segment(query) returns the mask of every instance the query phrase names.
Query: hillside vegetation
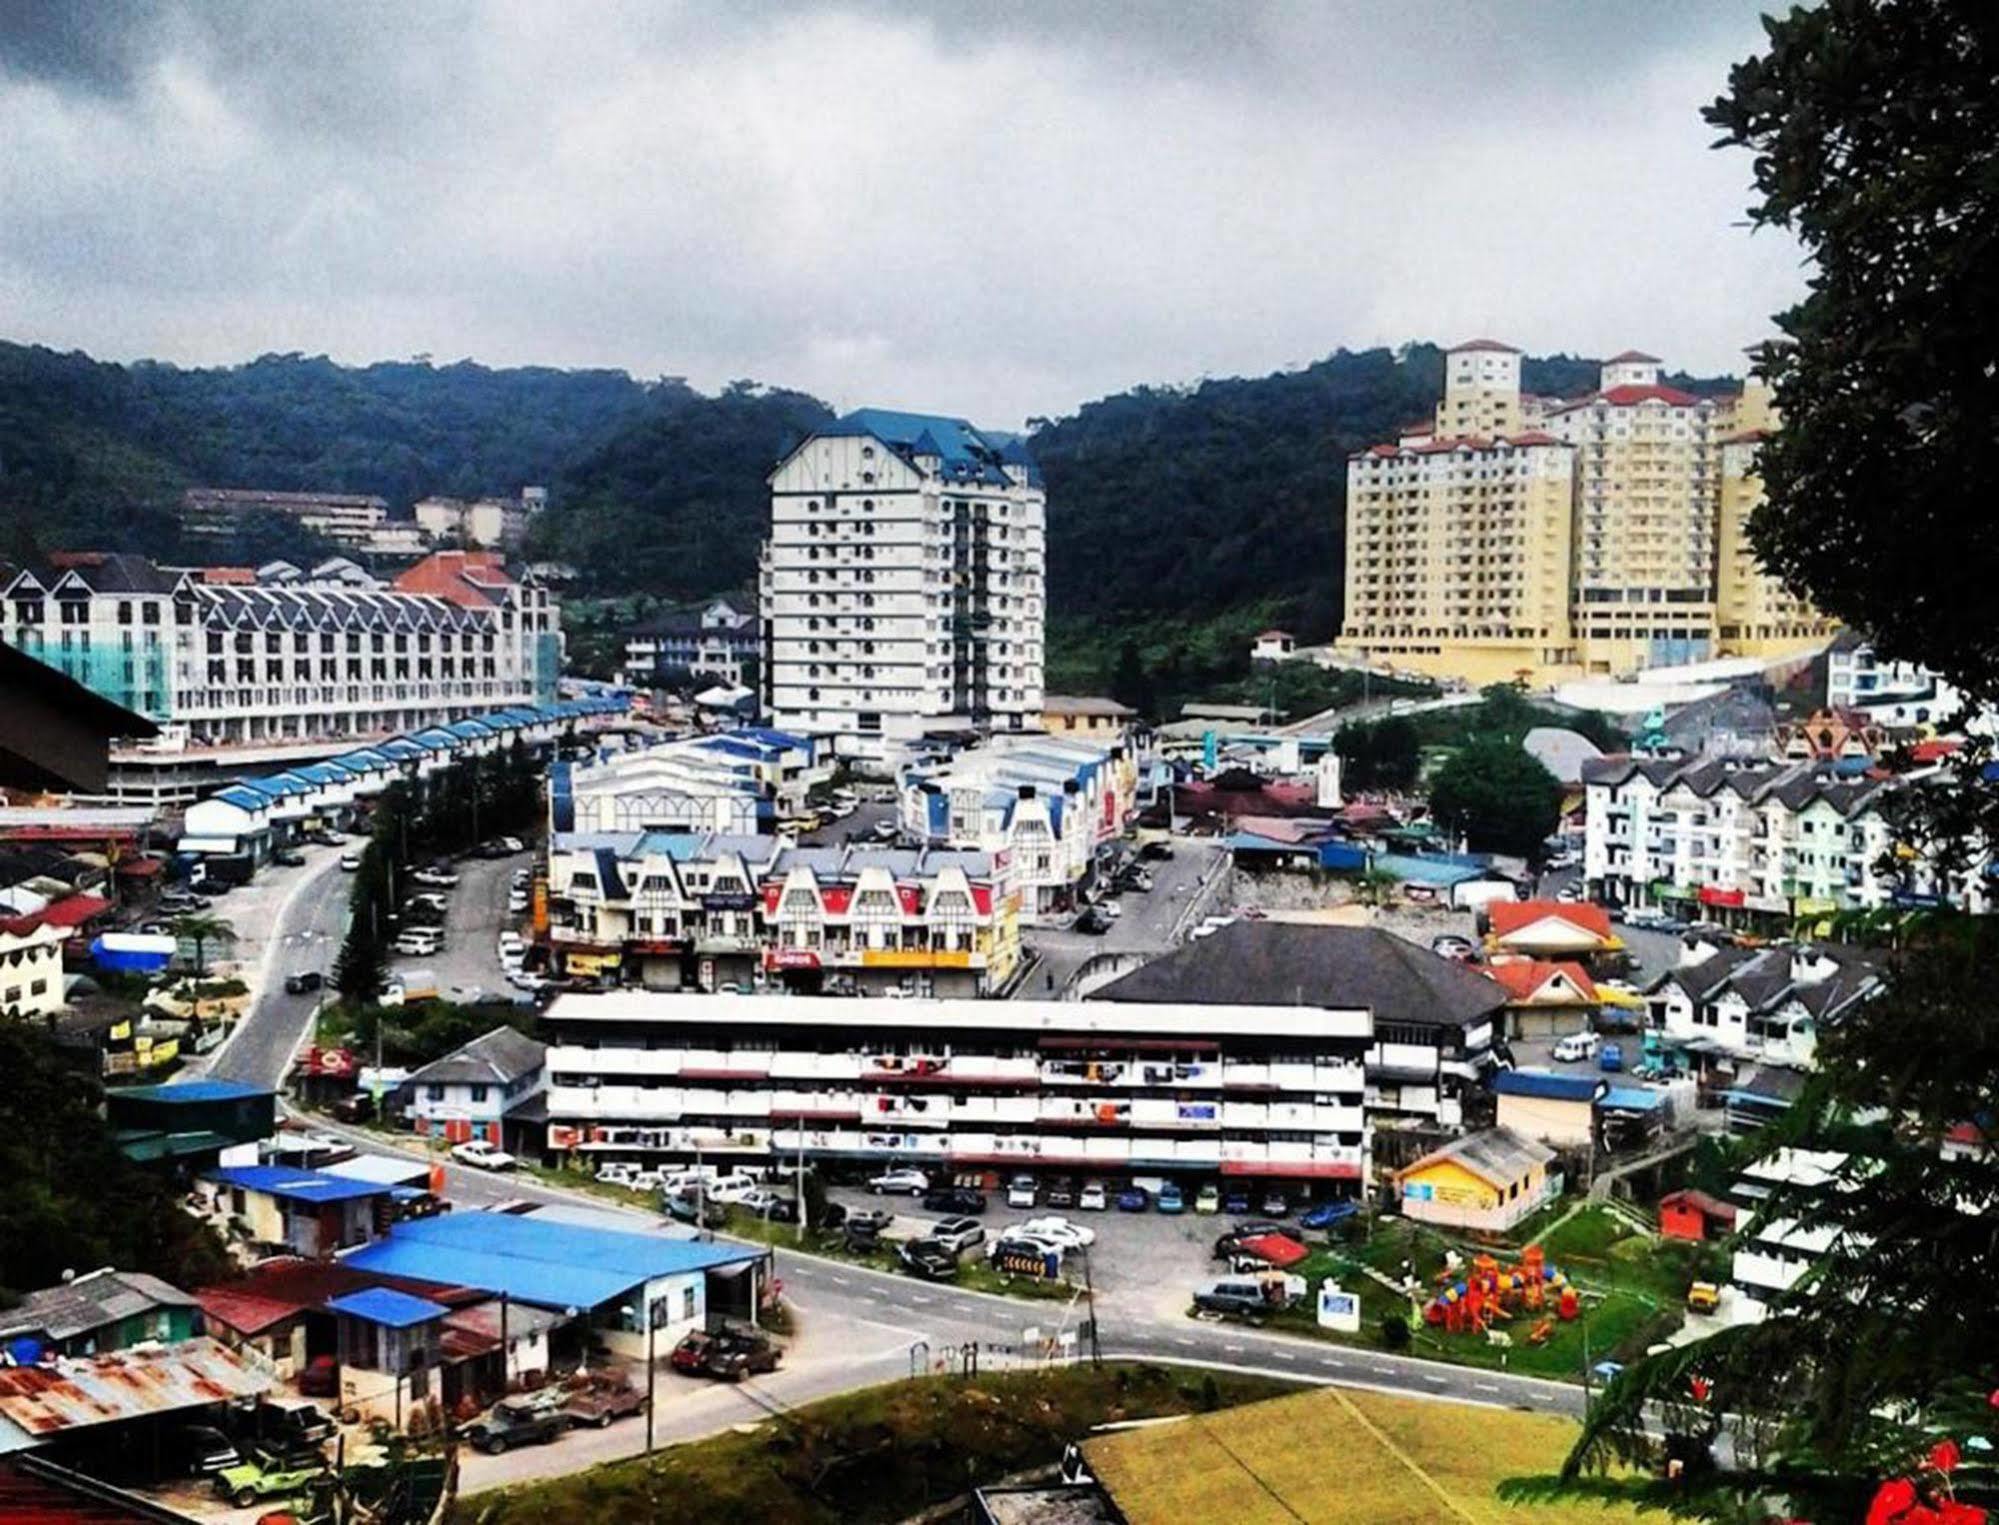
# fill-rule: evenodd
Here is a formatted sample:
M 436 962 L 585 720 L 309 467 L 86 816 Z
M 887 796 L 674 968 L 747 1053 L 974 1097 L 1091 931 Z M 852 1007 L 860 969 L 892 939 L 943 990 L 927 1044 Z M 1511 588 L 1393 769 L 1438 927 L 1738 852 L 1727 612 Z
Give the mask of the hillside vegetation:
M 126 366 L 0 342 L 0 557 L 28 549 L 110 547 L 172 557 L 182 552 L 171 508 L 188 484 L 380 493 L 399 512 L 424 495 L 510 493 L 529 482 L 549 485 L 552 504 L 531 549 L 578 565 L 588 593 L 694 597 L 751 586 L 767 509 L 764 480 L 775 461 L 831 412 L 811 395 L 741 380 L 711 398 L 674 379 L 643 383 L 623 373 L 404 361 L 353 367 L 291 353 L 224 368 L 190 369 L 150 362 Z M 1339 622 L 1346 455 L 1427 414 L 1441 390 L 1443 354 L 1434 344 L 1339 352 L 1298 370 L 1177 387 L 1144 386 L 1084 405 L 1071 417 L 1036 421 L 1031 440 L 1049 485 L 1052 688 L 1106 686 L 1128 635 L 1163 693 L 1195 692 L 1212 678 L 1240 676 L 1239 641 L 1262 623 L 1282 623 L 1309 639 L 1325 638 Z M 1527 388 L 1555 395 L 1593 386 L 1597 362 L 1561 356 L 1524 363 Z M 287 524 L 265 524 L 237 551 L 243 559 L 317 546 L 287 542 Z M 1675 377 L 1695 389 L 1726 384 Z

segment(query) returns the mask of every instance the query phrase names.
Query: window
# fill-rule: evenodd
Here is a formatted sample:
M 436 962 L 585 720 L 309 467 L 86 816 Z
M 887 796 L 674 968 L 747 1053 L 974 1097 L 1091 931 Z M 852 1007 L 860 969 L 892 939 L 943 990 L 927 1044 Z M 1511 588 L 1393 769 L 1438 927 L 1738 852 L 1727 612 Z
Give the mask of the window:
M 486 1084 L 475 1084 L 470 1087 L 470 1101 L 474 1104 L 483 1104 L 487 1099 L 489 1088 Z
M 691 1320 L 695 1318 L 697 1313 L 697 1289 L 690 1283 L 682 1289 L 682 1309 L 681 1316 L 683 1320 Z
M 445 1089 L 442 1084 L 430 1084 L 425 1087 L 427 1101 L 440 1102 L 444 1099 Z

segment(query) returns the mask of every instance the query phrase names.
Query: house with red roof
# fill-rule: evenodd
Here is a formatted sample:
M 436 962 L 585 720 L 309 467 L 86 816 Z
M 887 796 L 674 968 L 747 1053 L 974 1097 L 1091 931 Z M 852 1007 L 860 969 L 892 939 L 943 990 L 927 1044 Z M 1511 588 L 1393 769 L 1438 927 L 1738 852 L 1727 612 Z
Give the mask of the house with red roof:
M 1507 1038 L 1536 1038 L 1561 1036 L 1591 1028 L 1600 1000 L 1596 985 L 1582 965 L 1574 960 L 1545 960 L 1530 958 L 1503 958 L 1483 966 L 1484 972 L 1507 991 L 1504 1019 Z
M 1587 960 L 1607 952 L 1621 950 L 1623 944 L 1614 933 L 1604 906 L 1532 899 L 1528 901 L 1496 901 L 1485 908 L 1488 929 L 1485 944 L 1492 954 L 1516 954 L 1530 958 Z

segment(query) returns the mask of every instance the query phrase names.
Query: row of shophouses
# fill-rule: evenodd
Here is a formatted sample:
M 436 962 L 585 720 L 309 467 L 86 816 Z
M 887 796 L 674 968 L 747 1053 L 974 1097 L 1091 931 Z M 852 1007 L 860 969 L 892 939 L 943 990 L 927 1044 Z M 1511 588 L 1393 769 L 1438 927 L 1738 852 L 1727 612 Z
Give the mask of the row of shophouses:
M 273 849 L 318 826 L 351 824 L 360 806 L 398 781 L 426 779 L 444 767 L 471 757 L 506 751 L 517 742 L 537 749 L 551 746 L 579 725 L 623 712 L 626 701 L 608 697 L 585 697 L 507 709 L 397 736 L 322 761 L 235 781 L 186 809 L 179 851 L 205 857 L 241 855 L 260 865 Z
M 801 847 L 777 836 L 653 831 L 638 833 L 558 833 L 550 840 L 548 949 L 558 973 L 653 989 L 745 992 L 768 988 L 800 993 L 979 997 L 1003 987 L 1020 961 L 1019 894 L 1003 856 L 970 850 L 868 846 Z
M 1948 903 L 1976 913 L 1990 909 L 1992 887 L 1987 859 L 1952 874 L 1902 840 L 1895 825 L 1897 804 L 1906 790 L 1923 787 L 1926 773 L 1856 776 L 1825 762 L 1757 762 L 1715 757 L 1617 756 L 1584 763 L 1585 877 L 1592 898 L 1615 908 L 1697 909 L 1699 915 L 1734 922 Z

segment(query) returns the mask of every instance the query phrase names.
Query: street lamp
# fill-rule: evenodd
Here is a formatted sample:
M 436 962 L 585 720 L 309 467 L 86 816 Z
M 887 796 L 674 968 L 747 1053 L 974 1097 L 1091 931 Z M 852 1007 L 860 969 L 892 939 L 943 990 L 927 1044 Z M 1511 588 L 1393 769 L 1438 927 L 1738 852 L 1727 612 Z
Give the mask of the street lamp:
M 648 1303 L 644 1311 L 647 1353 L 647 1399 L 646 1412 L 647 1424 L 646 1453 L 650 1453 L 654 1448 L 656 1375 L 656 1321 L 653 1316 L 653 1303 Z M 641 1310 L 629 1304 L 620 1309 L 628 1319 L 637 1320 Z

